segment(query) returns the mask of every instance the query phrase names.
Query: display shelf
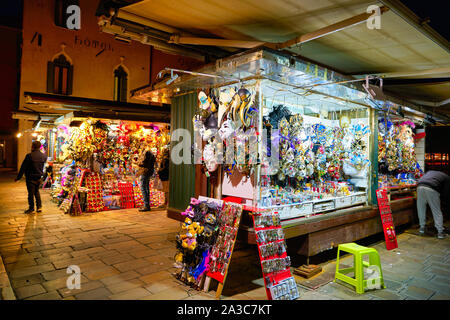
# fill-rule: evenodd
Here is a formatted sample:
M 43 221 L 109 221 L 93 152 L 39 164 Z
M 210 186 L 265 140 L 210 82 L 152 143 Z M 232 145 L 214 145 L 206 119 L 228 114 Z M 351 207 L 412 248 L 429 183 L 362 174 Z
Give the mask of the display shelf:
M 333 210 L 349 207 L 367 202 L 367 194 L 364 192 L 357 192 L 353 194 L 345 196 L 327 198 L 295 203 L 256 208 L 253 211 L 280 209 L 280 217 L 282 220 L 291 219 L 298 217 L 307 216 L 324 213 Z
M 386 188 L 389 201 L 397 200 L 402 199 L 407 199 L 409 198 L 414 199 L 416 196 L 416 191 L 417 185 L 415 184 L 409 184 L 411 185 L 395 186 L 391 186 Z

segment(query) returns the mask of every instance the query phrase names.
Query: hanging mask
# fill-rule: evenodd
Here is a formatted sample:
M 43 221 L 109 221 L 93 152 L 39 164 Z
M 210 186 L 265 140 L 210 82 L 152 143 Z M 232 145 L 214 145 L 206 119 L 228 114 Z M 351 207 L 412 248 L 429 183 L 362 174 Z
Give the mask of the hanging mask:
M 202 137 L 204 141 L 208 141 L 216 135 L 218 130 L 216 129 L 208 129 L 204 130 L 204 131 L 202 135 Z
M 224 141 L 232 136 L 235 132 L 236 128 L 235 129 L 234 124 L 231 120 L 227 120 L 223 122 L 220 128 L 218 133 L 219 133 L 220 138 Z
M 218 122 L 217 115 L 213 113 L 211 113 L 205 121 L 204 124 L 207 129 L 218 129 Z
M 286 137 L 289 135 L 289 122 L 285 119 L 287 118 L 282 118 L 279 124 L 280 132 L 281 136 L 282 134 L 285 138 Z
M 210 100 L 204 91 L 200 91 L 198 95 L 198 99 L 200 103 L 200 108 L 204 110 L 205 110 L 209 109 L 210 105 Z

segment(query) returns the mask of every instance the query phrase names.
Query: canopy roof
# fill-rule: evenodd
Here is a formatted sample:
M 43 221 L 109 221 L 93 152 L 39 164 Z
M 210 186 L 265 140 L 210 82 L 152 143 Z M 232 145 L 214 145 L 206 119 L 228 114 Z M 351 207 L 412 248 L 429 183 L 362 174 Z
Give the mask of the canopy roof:
M 420 24 L 420 19 L 398 1 L 338 0 L 304 0 L 300 1 L 284 0 L 230 0 L 226 1 L 180 0 L 176 1 L 154 0 L 144 0 L 121 8 L 116 16 L 121 19 L 161 30 L 171 35 L 221 39 L 256 41 L 278 43 L 325 28 L 336 23 L 365 13 L 369 5 L 387 6 L 389 10 L 381 15 L 381 29 L 369 29 L 365 22 L 334 30 L 316 39 L 297 45 L 284 48 L 289 53 L 328 67 L 339 72 L 356 78 L 369 74 L 378 75 L 384 78 L 384 88 L 386 92 L 407 101 L 426 107 L 434 107 L 426 110 L 450 114 L 450 65 L 449 42 L 425 24 Z M 228 47 L 221 47 L 229 53 L 238 53 L 240 49 Z M 203 47 L 198 44 L 195 48 Z

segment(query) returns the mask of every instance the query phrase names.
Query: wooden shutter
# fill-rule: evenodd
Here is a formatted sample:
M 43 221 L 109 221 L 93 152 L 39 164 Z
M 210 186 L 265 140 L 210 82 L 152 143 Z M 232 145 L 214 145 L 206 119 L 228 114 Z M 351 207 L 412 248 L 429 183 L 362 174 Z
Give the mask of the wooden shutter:
M 73 83 L 73 65 L 71 65 L 68 67 L 67 82 L 67 95 L 72 95 Z
M 54 67 L 53 62 L 50 62 L 50 60 L 47 64 L 47 92 L 52 93 L 54 92 Z
M 125 75 L 120 78 L 121 79 L 120 84 L 120 101 L 125 102 L 127 102 L 127 76 Z

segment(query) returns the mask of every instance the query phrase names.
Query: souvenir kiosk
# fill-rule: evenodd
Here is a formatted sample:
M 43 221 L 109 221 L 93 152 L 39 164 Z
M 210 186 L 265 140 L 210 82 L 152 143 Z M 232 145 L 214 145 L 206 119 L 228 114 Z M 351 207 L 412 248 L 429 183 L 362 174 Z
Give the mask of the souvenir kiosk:
M 63 212 L 73 215 L 80 215 L 89 212 L 97 212 L 107 210 L 133 208 L 142 206 L 142 196 L 136 176 L 137 161 L 143 149 L 151 149 L 157 158 L 157 162 L 161 162 L 161 158 L 170 141 L 166 124 L 145 122 L 79 117 L 69 115 L 58 122 L 52 131 L 53 135 L 51 155 L 53 159 L 53 179 L 51 196 L 53 200 Z M 164 203 L 164 193 L 154 188 L 152 179 L 150 183 L 151 195 L 151 205 L 156 207 Z
M 195 72 L 166 69 L 172 74 L 173 81 L 161 82 L 150 88 L 144 88 L 134 92 L 134 97 L 156 102 L 176 101 L 180 97 L 188 95 L 195 98 L 185 99 L 184 110 L 192 115 L 189 125 L 194 139 L 192 160 L 196 163 L 195 175 L 196 189 L 189 197 L 200 195 L 237 202 L 244 206 L 238 239 L 256 244 L 254 223 L 251 217 L 253 212 L 264 211 L 278 212 L 289 250 L 309 257 L 342 243 L 354 241 L 382 231 L 375 193 L 378 186 L 378 115 L 360 82 L 342 76 L 330 70 L 269 49 L 257 49 L 220 60 Z M 392 208 L 395 226 L 409 222 L 412 212 L 412 203 L 393 203 Z M 172 134 L 177 120 L 172 113 Z M 207 188 L 200 188 L 206 179 Z M 177 71 L 180 77 L 173 76 Z M 178 219 L 185 220 L 181 214 Z

